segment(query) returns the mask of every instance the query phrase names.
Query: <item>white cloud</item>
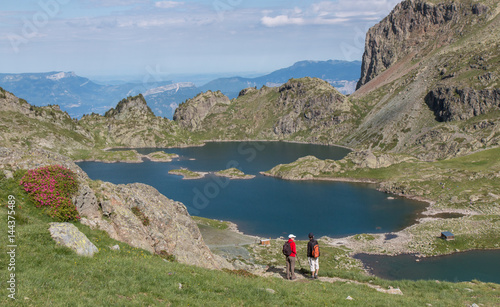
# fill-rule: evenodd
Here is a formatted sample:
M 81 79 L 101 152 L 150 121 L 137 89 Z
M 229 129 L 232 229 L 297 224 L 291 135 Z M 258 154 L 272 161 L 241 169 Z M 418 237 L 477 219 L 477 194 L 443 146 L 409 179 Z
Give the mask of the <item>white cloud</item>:
M 304 19 L 299 17 L 295 18 L 286 16 L 287 15 L 278 15 L 280 16 L 273 17 L 263 16 L 261 20 L 262 24 L 268 27 L 272 27 L 288 25 L 299 25 L 304 24 Z
M 351 20 L 348 18 L 318 18 L 311 20 L 311 22 L 310 23 L 318 25 L 329 25 L 345 23 Z
M 155 7 L 160 8 L 166 9 L 171 8 L 177 7 L 183 5 L 184 3 L 185 2 L 169 1 L 160 1 L 155 3 Z
M 296 7 L 293 9 L 282 10 L 276 17 L 270 17 L 273 11 L 262 11 L 263 16 L 260 23 L 268 27 L 273 27 L 291 25 L 328 25 L 359 21 L 364 22 L 369 22 L 380 19 L 387 15 L 390 11 L 400 0 L 359 0 L 355 1 L 349 0 L 340 0 L 338 1 L 323 1 L 311 4 L 309 7 L 301 9 Z
M 178 108 L 178 104 L 176 103 L 172 103 L 168 106 L 174 111 Z
M 77 103 L 79 104 L 72 104 L 64 105 L 64 107 L 69 108 L 76 108 L 81 106 L 81 103 Z
M 144 4 L 149 0 L 87 0 L 87 2 L 83 2 L 88 6 L 99 7 L 114 7 L 127 6 L 139 4 Z

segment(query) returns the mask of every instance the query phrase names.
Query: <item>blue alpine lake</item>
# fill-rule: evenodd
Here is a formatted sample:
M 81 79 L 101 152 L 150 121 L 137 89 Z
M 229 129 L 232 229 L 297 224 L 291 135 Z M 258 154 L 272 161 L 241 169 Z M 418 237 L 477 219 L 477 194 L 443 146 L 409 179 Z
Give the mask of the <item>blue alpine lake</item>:
M 407 279 L 412 280 L 441 280 L 455 282 L 478 280 L 485 282 L 489 282 L 500 283 L 500 267 L 499 263 L 500 255 L 500 250 L 487 250 L 483 251 L 472 251 L 462 252 L 450 255 L 434 257 L 418 258 L 412 255 L 384 256 L 379 255 L 359 254 L 354 257 L 360 259 L 368 270 L 373 274 L 384 279 L 397 280 Z
M 182 202 L 187 208 L 190 214 L 214 219 L 227 220 L 236 223 L 242 232 L 263 237 L 278 237 L 293 233 L 300 239 L 306 239 L 308 233 L 313 232 L 318 237 L 324 236 L 337 237 L 360 233 L 376 233 L 398 231 L 414 223 L 419 213 L 425 209 L 424 203 L 397 197 L 389 199 L 387 194 L 378 191 L 370 184 L 321 181 L 288 181 L 260 175 L 259 172 L 268 170 L 281 163 L 290 163 L 303 156 L 313 155 L 321 159 L 341 159 L 350 151 L 341 147 L 278 142 L 212 142 L 200 147 L 162 149 L 166 152 L 179 154 L 180 158 L 168 163 L 153 162 L 146 160 L 142 163 L 115 163 L 81 162 L 77 164 L 92 178 L 119 184 L 139 182 L 153 186 L 170 199 Z M 169 170 L 182 167 L 193 171 L 212 172 L 235 167 L 248 174 L 256 175 L 255 179 L 243 180 L 232 180 L 210 174 L 201 179 L 191 180 L 183 180 L 180 176 L 168 174 Z M 140 149 L 140 153 L 145 154 L 160 150 L 158 149 Z

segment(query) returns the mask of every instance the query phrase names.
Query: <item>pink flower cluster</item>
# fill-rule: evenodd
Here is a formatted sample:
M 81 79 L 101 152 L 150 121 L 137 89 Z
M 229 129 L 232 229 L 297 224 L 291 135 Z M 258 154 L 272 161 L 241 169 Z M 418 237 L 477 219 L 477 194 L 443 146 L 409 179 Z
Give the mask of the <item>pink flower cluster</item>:
M 52 165 L 46 167 L 30 170 L 24 175 L 20 182 L 26 192 L 32 196 L 37 203 L 37 207 L 43 207 L 49 215 L 63 221 L 78 219 L 80 218 L 76 209 L 71 200 L 71 196 L 77 192 L 78 188 L 78 184 L 72 171 L 59 165 Z

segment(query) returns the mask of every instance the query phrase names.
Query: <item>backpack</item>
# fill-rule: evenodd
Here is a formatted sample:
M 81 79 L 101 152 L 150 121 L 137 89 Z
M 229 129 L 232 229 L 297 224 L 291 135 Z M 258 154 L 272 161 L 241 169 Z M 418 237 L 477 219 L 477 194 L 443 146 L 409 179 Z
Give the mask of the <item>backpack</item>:
M 291 247 L 289 242 L 288 241 L 284 243 L 282 251 L 285 256 L 290 256 L 292 253 Z
M 314 258 L 318 258 L 319 256 L 319 246 L 317 243 L 312 247 L 311 256 Z

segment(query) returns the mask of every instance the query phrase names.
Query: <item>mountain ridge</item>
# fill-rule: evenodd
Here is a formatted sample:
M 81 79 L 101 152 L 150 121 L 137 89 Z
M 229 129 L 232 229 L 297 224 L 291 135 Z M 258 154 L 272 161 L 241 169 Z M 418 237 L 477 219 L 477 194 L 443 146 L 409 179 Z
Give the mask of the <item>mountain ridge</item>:
M 359 79 L 359 73 L 361 66 L 361 62 L 357 61 L 347 62 L 349 61 L 336 60 L 318 61 L 306 60 L 297 62 L 291 66 L 277 70 L 263 76 L 251 78 L 236 77 L 222 78 L 214 80 L 200 87 L 201 91 L 214 90 L 220 90 L 226 94 L 229 98 L 235 98 L 242 89 L 250 87 L 255 87 L 259 88 L 263 86 L 272 87 L 278 87 L 285 83 L 291 78 L 296 79 L 304 77 L 315 77 L 325 80 L 340 90 L 344 95 L 353 93 L 348 82 L 353 83 Z
M 360 62 L 347 62 L 335 60 L 327 61 L 300 61 L 289 67 L 280 69 L 269 74 L 254 78 L 235 77 L 216 79 L 199 87 L 189 81 L 153 80 L 146 79 L 142 82 L 138 81 L 124 82 L 109 84 L 94 81 L 88 78 L 79 76 L 73 72 L 56 71 L 39 73 L 0 73 L 0 85 L 17 96 L 27 99 L 33 105 L 42 106 L 50 104 L 56 104 L 69 113 L 72 117 L 79 118 L 85 114 L 94 113 L 103 114 L 117 102 L 124 97 L 141 94 L 148 99 L 148 103 L 156 115 L 166 117 L 171 119 L 177 105 L 201 92 L 221 90 L 231 98 L 235 98 L 243 88 L 258 86 L 279 86 L 290 79 L 305 76 L 322 77 L 345 93 L 350 93 L 354 91 L 355 83 L 359 77 Z

